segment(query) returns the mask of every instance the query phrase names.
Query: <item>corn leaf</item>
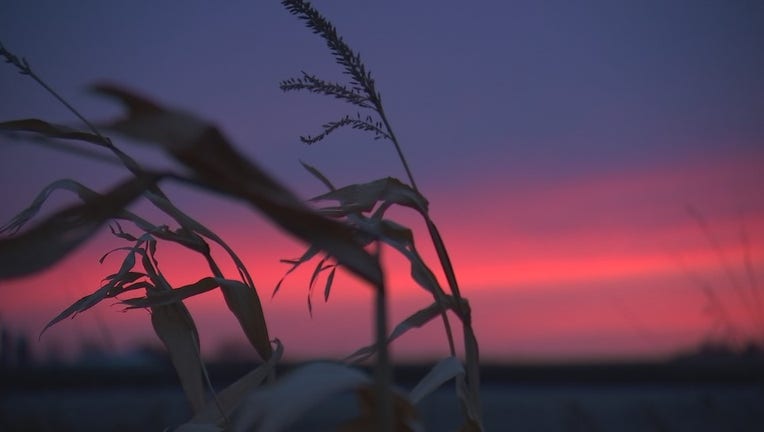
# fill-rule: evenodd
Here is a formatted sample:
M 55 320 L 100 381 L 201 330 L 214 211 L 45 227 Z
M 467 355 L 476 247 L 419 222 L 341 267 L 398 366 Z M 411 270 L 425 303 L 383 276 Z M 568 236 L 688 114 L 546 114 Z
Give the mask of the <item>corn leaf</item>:
M 272 297 L 276 295 L 286 277 L 299 267 L 302 264 L 308 261 L 320 252 L 320 249 L 314 246 L 310 246 L 303 254 L 300 258 L 295 259 L 291 260 L 281 260 L 282 262 L 287 263 L 292 265 L 286 272 L 278 282 L 272 293 Z
M 335 274 L 336 270 L 336 266 L 334 267 L 333 267 L 328 277 L 327 278 L 324 291 L 324 298 L 325 302 L 327 302 L 329 298 L 331 288 L 333 284 Z
M 136 263 L 135 254 L 143 252 L 142 245 L 146 240 L 147 237 L 143 237 L 137 240 L 135 247 L 129 248 L 119 248 L 129 250 L 117 274 L 111 275 L 107 278 L 108 282 L 100 288 L 90 295 L 84 296 L 51 320 L 41 331 L 41 335 L 50 327 L 68 317 L 84 311 L 92 307 L 105 298 L 113 297 L 128 289 L 123 284 L 132 282 L 137 279 L 134 275 L 140 273 L 131 271 L 134 267 Z M 133 287 L 128 288 L 133 290 Z
M 456 376 L 464 374 L 464 369 L 461 363 L 456 357 L 451 356 L 439 361 L 417 385 L 413 388 L 409 394 L 409 398 L 413 403 L 417 403 L 425 397 L 433 392 L 443 384 Z
M 187 432 L 186 425 L 192 424 L 219 423 L 223 418 L 220 411 L 221 408 L 226 418 L 230 416 L 243 400 L 246 395 L 262 385 L 268 377 L 273 375 L 278 361 L 283 357 L 283 346 L 277 338 L 274 341 L 276 348 L 268 361 L 259 366 L 236 381 L 217 394 L 217 400 L 209 401 L 200 412 L 197 413 L 190 422 L 178 429 L 177 432 Z
M 99 93 L 119 99 L 128 109 L 128 115 L 105 126 L 134 138 L 160 144 L 179 161 L 191 169 L 209 188 L 246 200 L 261 211 L 279 226 L 295 236 L 326 251 L 351 271 L 376 287 L 382 282 L 381 270 L 377 257 L 370 255 L 357 241 L 354 231 L 345 225 L 323 218 L 301 203 L 299 199 L 244 156 L 235 150 L 226 137 L 213 125 L 178 110 L 164 108 L 151 101 L 119 87 L 108 85 L 94 87 Z
M 56 213 L 29 230 L 15 237 L 0 239 L 0 279 L 4 279 L 22 276 L 39 271 L 57 262 L 89 238 L 105 222 L 116 215 L 157 181 L 158 176 L 147 174 L 125 181 L 104 195 L 70 207 Z
M 371 383 L 371 379 L 363 372 L 343 364 L 326 362 L 314 362 L 298 368 L 282 378 L 271 386 L 258 388 L 247 397 L 237 411 L 233 421 L 233 432 L 255 430 L 259 432 L 274 432 L 283 430 L 300 417 L 310 408 L 331 396 L 344 391 L 352 390 Z
M 203 254 L 208 261 L 220 285 L 224 298 L 229 309 L 236 317 L 248 339 L 262 359 L 268 359 L 271 354 L 271 350 L 267 328 L 263 317 L 262 306 L 249 273 L 241 260 L 235 253 L 220 237 L 200 223 L 178 209 L 170 202 L 164 198 L 148 192 L 148 199 L 160 209 L 175 219 L 184 228 L 175 232 L 175 236 L 191 239 L 182 243 Z M 208 238 L 222 247 L 229 255 L 234 262 L 239 273 L 245 283 L 224 279 L 210 254 L 209 247 L 200 236 Z M 197 242 L 197 246 L 193 247 L 193 241 Z
M 159 291 L 143 297 L 133 298 L 121 300 L 120 303 L 127 305 L 126 309 L 130 309 L 152 307 L 162 306 L 180 302 L 185 299 L 211 290 L 221 285 L 213 277 L 206 277 L 194 283 L 166 291 Z
M 189 235 L 204 237 L 214 242 L 224 249 L 234 263 L 241 277 L 248 285 L 254 289 L 254 285 L 248 272 L 242 261 L 229 245 L 225 242 L 219 236 L 202 224 L 183 212 L 172 204 L 169 200 L 164 197 L 154 193 L 148 192 L 145 197 L 154 205 L 172 218 L 181 225 L 182 231 L 190 233 Z M 200 241 L 206 246 L 206 250 L 201 250 L 202 254 L 209 255 L 209 248 L 204 241 L 200 237 Z
M 431 293 L 436 300 L 440 300 L 444 299 L 446 295 L 443 290 L 433 272 L 426 264 L 414 245 L 414 241 L 413 234 L 409 228 L 389 220 L 384 220 L 364 219 L 368 222 L 373 224 L 375 228 L 380 234 L 381 239 L 387 244 L 391 246 L 403 255 L 410 262 L 410 273 L 413 280 L 421 287 Z
M 420 328 L 436 317 L 442 312 L 443 308 L 438 302 L 435 302 L 425 308 L 414 313 L 399 323 L 391 333 L 386 342 L 389 344 L 413 328 Z M 345 358 L 345 361 L 357 363 L 364 360 L 375 354 L 377 350 L 376 344 L 372 344 L 359 349 Z
M 227 305 L 236 317 L 247 338 L 263 360 L 268 360 L 272 355 L 272 348 L 269 341 L 269 336 L 261 303 L 254 289 L 241 282 L 232 280 L 215 278 L 219 284 Z
M 335 187 L 327 177 L 316 168 L 300 160 L 301 165 L 311 174 L 315 177 L 321 182 L 331 191 L 337 190 Z
M 205 396 L 204 377 L 200 355 L 198 334 L 194 323 L 187 309 L 180 303 L 151 308 L 151 322 L 157 335 L 168 350 L 172 362 L 175 368 L 184 391 L 195 413 L 201 412 L 205 402 Z
M 322 208 L 321 212 L 328 213 L 336 216 L 371 211 L 378 202 L 388 202 L 412 208 L 424 214 L 427 212 L 428 202 L 421 194 L 407 185 L 392 177 L 389 177 L 362 184 L 355 184 L 340 188 L 315 197 L 309 200 L 315 202 L 333 200 L 340 202 L 340 206 Z
M 0 130 L 4 130 L 16 132 L 34 132 L 48 137 L 75 140 L 88 142 L 104 146 L 105 142 L 103 138 L 95 134 L 80 131 L 65 126 L 57 125 L 38 119 L 23 119 L 11 121 L 0 122 Z
M 107 297 L 110 287 L 104 286 L 92 294 L 83 297 L 78 300 L 56 316 L 49 322 L 46 325 L 40 333 L 40 338 L 51 326 L 73 315 L 88 309 Z
M 479 354 L 477 340 L 471 327 L 468 323 L 464 323 L 463 327 L 466 367 L 466 376 L 457 376 L 457 394 L 464 410 L 467 415 L 467 422 L 465 426 L 470 430 L 474 430 L 483 431 L 482 418 L 482 409 L 479 390 L 480 381 L 479 370 Z M 468 304 L 463 308 L 469 311 Z
M 84 201 L 88 201 L 101 195 L 70 179 L 63 179 L 54 182 L 45 187 L 35 198 L 29 207 L 28 207 L 15 216 L 7 223 L 0 228 L 0 233 L 7 232 L 11 235 L 13 235 L 38 213 L 45 202 L 53 192 L 59 189 L 68 190 L 78 195 Z
M 309 282 L 307 301 L 309 313 L 312 317 L 312 294 L 316 281 L 318 277 L 319 273 L 325 269 L 323 265 L 327 258 L 324 258 L 319 261 L 313 272 Z

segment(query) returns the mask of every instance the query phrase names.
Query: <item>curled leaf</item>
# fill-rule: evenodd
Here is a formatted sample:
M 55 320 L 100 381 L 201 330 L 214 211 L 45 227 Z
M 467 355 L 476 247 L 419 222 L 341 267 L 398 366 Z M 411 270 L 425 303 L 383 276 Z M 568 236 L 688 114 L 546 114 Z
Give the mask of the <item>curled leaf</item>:
M 286 277 L 299 267 L 302 264 L 308 261 L 320 252 L 320 249 L 314 246 L 310 246 L 303 254 L 300 258 L 289 260 L 282 260 L 282 262 L 287 263 L 292 265 L 286 272 L 279 281 L 274 289 L 272 293 L 272 297 L 275 296 Z
M 387 339 L 387 343 L 389 344 L 413 328 L 420 328 L 436 317 L 440 315 L 443 310 L 443 306 L 436 301 L 430 305 L 414 313 L 399 323 Z M 375 354 L 377 350 L 376 344 L 373 344 L 359 349 L 345 358 L 346 361 L 354 362 L 360 362 Z
M 410 392 L 409 398 L 413 403 L 417 403 L 426 396 L 430 394 L 450 379 L 464 374 L 464 369 L 461 363 L 456 357 L 451 356 L 439 361 L 428 373 Z
M 11 235 L 13 235 L 38 213 L 45 202 L 55 190 L 68 190 L 78 195 L 83 201 L 87 201 L 99 196 L 99 194 L 71 179 L 62 179 L 52 183 L 47 186 L 38 194 L 30 205 L 15 216 L 7 223 L 0 228 L 0 233 L 7 232 Z
M 81 204 L 75 205 L 54 214 L 29 230 L 15 237 L 0 239 L 0 279 L 4 279 L 26 275 L 39 271 L 59 261 L 91 236 L 105 222 L 116 215 L 146 190 L 157 182 L 158 175 L 146 174 L 125 181 L 104 195 L 89 200 Z
M 344 215 L 361 212 L 370 212 L 378 202 L 388 202 L 412 208 L 423 213 L 427 213 L 428 202 L 421 194 L 407 185 L 392 177 L 388 177 L 367 183 L 349 185 L 312 198 L 314 202 L 330 200 L 335 200 L 339 202 L 339 206 L 322 208 L 321 212 L 333 215 Z
M 194 283 L 173 289 L 154 292 L 146 296 L 137 298 L 123 299 L 120 303 L 126 305 L 128 309 L 153 307 L 169 305 L 174 303 L 178 303 L 187 298 L 193 296 L 206 292 L 218 287 L 220 285 L 213 277 L 206 277 Z

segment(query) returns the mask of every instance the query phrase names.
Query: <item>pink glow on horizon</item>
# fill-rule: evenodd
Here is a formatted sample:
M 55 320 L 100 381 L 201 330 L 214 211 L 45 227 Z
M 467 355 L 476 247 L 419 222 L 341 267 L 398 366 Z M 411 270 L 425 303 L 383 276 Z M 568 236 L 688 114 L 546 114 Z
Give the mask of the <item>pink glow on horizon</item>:
M 696 204 L 719 241 L 724 257 L 742 282 L 746 277 L 741 258 L 746 253 L 739 236 L 743 224 L 750 238 L 751 267 L 760 275 L 764 266 L 764 207 L 756 180 L 763 180 L 755 158 L 741 158 L 737 164 L 728 161 L 646 172 L 625 173 L 518 191 L 503 183 L 471 185 L 483 193 L 464 194 L 466 200 L 456 205 L 445 199 L 446 191 L 433 191 L 433 215 L 448 245 L 465 296 L 470 299 L 484 356 L 491 359 L 647 355 L 661 355 L 692 346 L 708 335 L 712 320 L 703 312 L 707 302 L 694 277 L 713 286 L 745 332 L 754 332 L 751 321 L 724 273 L 720 259 L 684 206 Z M 229 242 L 249 267 L 263 302 L 272 337 L 281 338 L 292 358 L 320 355 L 340 356 L 370 342 L 371 290 L 348 275 L 338 275 L 329 303 L 323 302 L 323 278 L 318 283 L 313 298 L 314 316 L 311 320 L 306 308 L 307 285 L 315 261 L 288 277 L 275 299 L 270 299 L 273 288 L 289 266 L 277 260 L 299 256 L 305 248 L 260 222 L 250 223 L 250 209 L 207 215 L 207 223 Z M 101 278 L 115 269 L 122 257 L 117 254 L 100 267 L 95 260 L 106 250 L 123 244 L 104 234 L 47 273 L 3 284 L 0 319 L 35 335 L 57 312 L 97 287 Z M 119 347 L 152 338 L 145 311 L 116 314 L 119 306 L 102 305 L 54 328 L 42 341 L 60 340 L 73 345 L 77 337 L 100 340 L 98 326 L 106 326 Z M 240 343 L 244 340 L 218 293 L 208 293 L 190 301 L 189 308 L 198 319 L 204 350 L 210 356 L 229 341 Z M 409 280 L 407 264 L 389 252 L 385 257 L 392 267 L 389 278 L 395 323 L 432 300 Z M 185 252 L 160 245 L 160 267 L 176 285 L 186 284 L 206 275 L 203 261 Z M 405 359 L 446 353 L 441 329 L 436 324 L 403 337 L 396 346 L 395 353 Z M 426 237 L 418 236 L 417 243 L 428 262 L 436 263 Z M 217 249 L 215 255 L 229 276 L 235 274 L 226 255 Z M 406 212 L 403 221 L 418 230 L 420 222 Z

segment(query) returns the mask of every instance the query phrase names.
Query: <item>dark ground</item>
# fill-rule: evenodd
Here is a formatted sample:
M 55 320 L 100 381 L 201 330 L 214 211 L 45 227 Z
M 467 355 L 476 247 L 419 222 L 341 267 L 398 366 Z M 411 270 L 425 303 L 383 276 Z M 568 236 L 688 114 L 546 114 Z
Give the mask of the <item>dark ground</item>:
M 666 363 L 484 366 L 482 393 L 487 431 L 693 431 L 764 431 L 764 363 L 760 358 L 706 359 L 687 358 Z M 161 430 L 177 426 L 191 416 L 172 369 L 168 363 L 159 361 L 141 366 L 116 365 L 7 367 L 0 371 L 0 431 L 106 431 Z M 453 387 L 447 385 L 421 402 L 418 408 L 428 431 L 456 430 L 461 419 Z M 314 409 L 290 430 L 297 431 L 323 430 L 353 416 L 357 406 L 352 394 L 346 394 L 331 400 Z M 250 366 L 240 363 L 210 364 L 210 373 L 216 386 L 221 387 L 245 373 Z M 405 366 L 396 369 L 396 382 L 409 389 L 428 369 L 417 366 Z

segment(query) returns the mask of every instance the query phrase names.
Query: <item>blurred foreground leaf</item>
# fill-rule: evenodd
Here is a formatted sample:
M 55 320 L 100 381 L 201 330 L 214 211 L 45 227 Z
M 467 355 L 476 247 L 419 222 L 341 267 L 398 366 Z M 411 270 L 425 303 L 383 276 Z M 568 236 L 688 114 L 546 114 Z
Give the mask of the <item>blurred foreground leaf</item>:
M 55 213 L 37 225 L 17 236 L 0 239 L 0 279 L 4 279 L 31 274 L 44 269 L 60 260 L 95 233 L 102 224 L 117 214 L 150 187 L 156 184 L 159 176 L 147 173 L 126 181 L 104 194 Z
M 235 415 L 233 426 L 233 432 L 256 430 L 260 432 L 274 432 L 283 430 L 292 423 L 300 418 L 307 410 L 328 398 L 343 391 L 354 390 L 371 383 L 371 379 L 363 372 L 343 364 L 326 362 L 316 362 L 299 367 L 270 386 L 259 388 L 247 396 Z
M 212 124 L 179 110 L 164 108 L 149 99 L 115 85 L 102 84 L 93 87 L 98 93 L 115 98 L 122 102 L 128 109 L 127 115 L 110 123 L 106 127 L 134 138 L 159 144 L 174 157 L 193 171 L 206 186 L 220 192 L 246 200 L 261 211 L 279 226 L 295 236 L 326 251 L 351 271 L 376 287 L 382 282 L 381 269 L 377 258 L 368 253 L 357 240 L 353 229 L 343 224 L 322 217 L 303 204 L 300 200 L 263 170 L 234 149 L 226 137 Z
M 19 132 L 34 132 L 48 137 L 83 141 L 103 146 L 105 143 L 103 138 L 92 133 L 84 132 L 64 126 L 59 125 L 55 125 L 39 119 L 23 119 L 11 121 L 0 122 L 0 130 Z

